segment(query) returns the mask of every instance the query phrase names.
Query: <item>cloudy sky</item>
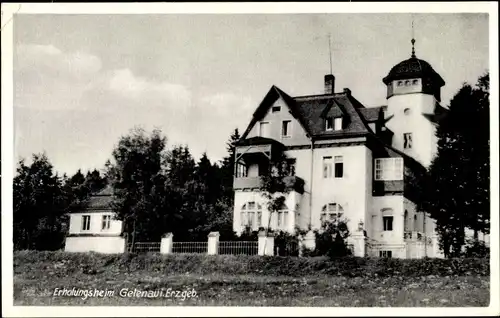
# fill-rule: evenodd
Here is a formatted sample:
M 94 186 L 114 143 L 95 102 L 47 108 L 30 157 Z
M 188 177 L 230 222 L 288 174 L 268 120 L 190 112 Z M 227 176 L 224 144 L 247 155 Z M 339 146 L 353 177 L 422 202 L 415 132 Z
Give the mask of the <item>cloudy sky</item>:
M 328 42 L 327 33 L 331 33 L 333 68 L 338 92 L 347 86 L 366 107 L 385 104 L 385 88 L 381 80 L 393 65 L 411 56 L 411 15 L 405 14 L 185 15 L 38 15 L 19 14 L 14 21 L 14 106 L 15 152 L 18 159 L 45 150 L 58 172 L 74 173 L 79 167 L 84 170 L 102 167 L 119 138 L 136 125 L 147 129 L 160 128 L 167 137 L 169 145 L 188 144 L 197 159 L 204 150 L 212 160 L 220 160 L 225 154 L 225 143 L 234 128 L 245 129 L 254 110 L 273 84 L 293 96 L 322 93 L 324 75 L 329 72 Z M 429 62 L 446 81 L 442 94 L 444 106 L 464 82 L 473 82 L 488 69 L 488 14 L 414 14 L 417 57 Z

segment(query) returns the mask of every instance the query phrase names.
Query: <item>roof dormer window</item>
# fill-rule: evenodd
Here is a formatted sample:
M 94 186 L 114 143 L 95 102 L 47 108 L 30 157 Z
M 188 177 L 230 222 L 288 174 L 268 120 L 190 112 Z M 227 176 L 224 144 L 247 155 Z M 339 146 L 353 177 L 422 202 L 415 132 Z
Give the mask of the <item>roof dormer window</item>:
M 334 122 L 332 117 L 328 117 L 330 118 L 326 118 L 325 125 L 325 130 L 328 131 L 332 131 L 333 129 Z
M 325 121 L 325 130 L 328 131 L 337 131 L 342 130 L 342 117 L 327 117 Z
M 337 131 L 342 129 L 342 117 L 338 117 L 334 119 L 334 130 L 336 130 Z

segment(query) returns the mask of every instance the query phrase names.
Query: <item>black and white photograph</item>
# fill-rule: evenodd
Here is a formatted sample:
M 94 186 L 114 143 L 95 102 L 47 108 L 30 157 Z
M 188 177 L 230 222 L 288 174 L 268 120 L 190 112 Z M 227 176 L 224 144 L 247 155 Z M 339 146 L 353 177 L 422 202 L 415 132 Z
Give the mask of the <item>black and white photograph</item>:
M 2 316 L 134 316 L 369 315 L 500 315 L 498 280 L 498 3 L 400 3 L 226 3 L 2 4 Z

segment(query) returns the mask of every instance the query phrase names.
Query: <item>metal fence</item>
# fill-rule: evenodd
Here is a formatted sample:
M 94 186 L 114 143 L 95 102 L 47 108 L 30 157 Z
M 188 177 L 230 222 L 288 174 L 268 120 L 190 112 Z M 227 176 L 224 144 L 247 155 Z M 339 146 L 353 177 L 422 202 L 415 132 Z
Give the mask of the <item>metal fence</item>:
M 128 244 L 127 249 L 129 252 L 134 253 L 141 253 L 156 252 L 160 252 L 160 248 L 161 244 L 160 242 L 137 242 L 132 245 L 133 244 Z
M 283 256 L 299 256 L 299 243 L 297 242 L 292 242 L 279 243 L 275 243 L 274 250 L 274 255 Z
M 220 241 L 218 247 L 218 254 L 225 255 L 258 255 L 258 241 Z
M 173 242 L 172 249 L 172 253 L 207 253 L 208 251 L 208 242 Z

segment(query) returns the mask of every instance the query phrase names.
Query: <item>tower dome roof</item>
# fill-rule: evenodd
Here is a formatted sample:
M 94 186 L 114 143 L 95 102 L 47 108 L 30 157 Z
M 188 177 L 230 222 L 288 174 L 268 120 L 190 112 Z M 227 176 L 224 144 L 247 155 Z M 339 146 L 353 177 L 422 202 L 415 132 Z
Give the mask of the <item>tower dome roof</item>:
M 432 67 L 429 63 L 424 60 L 418 59 L 413 55 L 412 57 L 399 63 L 393 67 L 385 78 L 383 78 L 383 82 L 387 85 L 389 83 L 394 80 L 404 79 L 421 78 L 429 78 L 436 84 L 440 87 L 444 86 L 445 82 L 441 77 Z

